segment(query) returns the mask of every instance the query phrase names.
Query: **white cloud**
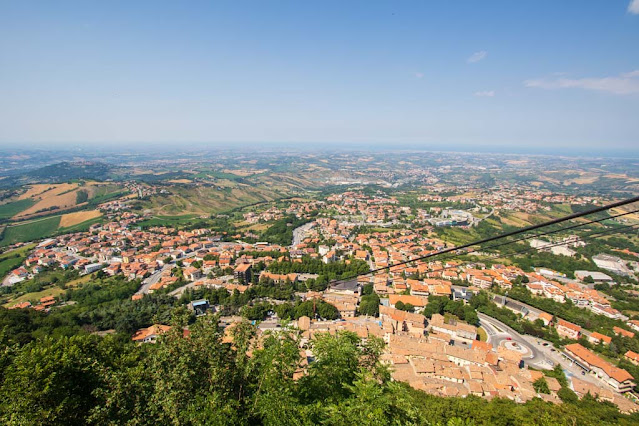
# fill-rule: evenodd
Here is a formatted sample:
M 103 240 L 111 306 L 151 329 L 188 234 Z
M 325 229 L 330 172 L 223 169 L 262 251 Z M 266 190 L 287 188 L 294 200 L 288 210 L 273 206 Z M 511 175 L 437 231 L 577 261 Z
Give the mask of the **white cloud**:
M 555 89 L 576 88 L 588 90 L 599 91 L 620 95 L 625 95 L 639 93 L 639 69 L 635 71 L 624 73 L 619 76 L 596 78 L 579 78 L 573 79 L 569 78 L 549 79 L 533 79 L 524 81 L 524 85 L 527 87 L 547 89 L 551 90 Z
M 478 62 L 482 60 L 487 56 L 487 52 L 485 51 L 480 51 L 473 53 L 467 60 L 468 63 L 474 63 Z
M 628 13 L 634 14 L 637 15 L 639 14 L 639 0 L 631 0 L 628 6 L 628 10 L 627 8 Z
M 474 93 L 474 96 L 481 97 L 493 97 L 495 96 L 495 92 L 492 90 L 488 91 L 478 91 Z
M 414 75 L 417 79 L 422 79 L 424 76 L 425 75 L 421 72 L 415 72 Z

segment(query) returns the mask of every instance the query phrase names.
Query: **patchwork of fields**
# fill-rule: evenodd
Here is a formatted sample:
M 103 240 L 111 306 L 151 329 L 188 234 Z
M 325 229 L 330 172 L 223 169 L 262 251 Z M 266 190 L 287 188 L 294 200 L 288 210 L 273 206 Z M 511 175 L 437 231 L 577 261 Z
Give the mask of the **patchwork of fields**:
M 96 182 L 76 182 L 72 183 L 48 184 L 31 184 L 25 192 L 3 204 L 0 204 L 0 220 L 8 220 L 19 221 L 32 219 L 62 212 L 69 209 L 90 208 L 102 202 L 125 194 L 120 184 Z
M 41 219 L 36 219 L 24 222 L 14 225 L 8 225 L 0 235 L 0 247 L 22 242 L 32 241 L 44 238 L 61 233 L 85 231 L 93 224 L 99 222 L 102 216 L 100 211 L 92 211 L 71 213 L 60 216 L 53 216 Z

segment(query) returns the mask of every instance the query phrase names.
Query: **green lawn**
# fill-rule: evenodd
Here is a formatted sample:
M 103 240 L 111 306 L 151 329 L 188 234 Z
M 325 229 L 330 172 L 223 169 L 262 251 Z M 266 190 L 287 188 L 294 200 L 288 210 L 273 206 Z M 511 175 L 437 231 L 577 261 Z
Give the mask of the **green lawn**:
M 31 199 L 24 199 L 0 205 L 0 219 L 8 219 L 34 205 L 35 201 Z
M 487 341 L 487 334 L 485 330 L 483 328 L 479 327 L 477 330 L 477 333 L 480 341 L 485 342 Z
M 59 215 L 14 226 L 7 226 L 0 241 L 0 246 L 4 246 L 20 242 L 32 241 L 46 237 L 55 233 L 59 225 L 61 217 Z
M 43 297 L 52 296 L 56 297 L 62 294 L 65 290 L 62 289 L 56 286 L 51 286 L 38 292 L 28 293 L 20 296 L 14 299 L 7 301 L 4 305 L 4 307 L 8 308 L 16 304 L 27 301 L 37 302 Z

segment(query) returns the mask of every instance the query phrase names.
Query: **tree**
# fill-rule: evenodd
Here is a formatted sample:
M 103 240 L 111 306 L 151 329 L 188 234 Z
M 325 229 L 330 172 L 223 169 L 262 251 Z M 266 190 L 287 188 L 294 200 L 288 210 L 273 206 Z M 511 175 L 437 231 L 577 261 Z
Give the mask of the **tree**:
M 299 343 L 297 336 L 291 333 L 279 332 L 268 332 L 264 335 L 262 348 L 255 351 L 250 361 L 251 365 L 251 373 L 257 377 L 256 389 L 252 396 L 253 402 L 250 406 L 253 415 L 262 419 L 265 424 L 280 424 L 288 419 L 296 419 L 299 402 L 297 397 L 296 386 L 293 377 L 300 364 Z
M 76 336 L 56 340 L 48 338 L 30 343 L 17 352 L 10 365 L 5 369 L 0 392 L 0 419 L 6 424 L 83 424 L 91 408 L 97 404 L 92 392 L 101 384 L 97 366 L 101 363 L 96 348 L 100 338 L 95 336 Z
M 379 307 L 380 301 L 379 296 L 375 293 L 373 293 L 362 297 L 360 303 L 358 310 L 360 315 L 367 315 L 376 317 L 379 316 Z
M 312 350 L 315 356 L 315 361 L 309 365 L 308 376 L 304 377 L 300 382 L 304 398 L 309 401 L 319 398 L 334 402 L 350 394 L 350 390 L 347 386 L 352 384 L 358 370 L 360 352 L 357 347 L 359 339 L 355 333 L 344 331 L 340 331 L 333 335 L 326 333 L 317 336 L 312 343 Z
M 413 312 L 415 308 L 414 305 L 413 305 L 409 303 L 404 303 L 401 301 L 399 301 L 395 303 L 395 307 L 396 309 L 405 311 L 409 312 Z
M 548 385 L 547 382 L 544 377 L 540 377 L 540 378 L 536 380 L 533 382 L 533 386 L 536 392 L 546 394 L 550 394 L 550 390 Z
M 372 426 L 396 424 L 395 422 L 401 419 L 401 424 L 425 424 L 416 406 L 403 386 L 396 382 L 380 385 L 370 372 L 364 370 L 358 372 L 352 385 L 347 386 L 351 396 L 329 405 L 324 410 L 324 424 L 355 425 L 368 425 Z

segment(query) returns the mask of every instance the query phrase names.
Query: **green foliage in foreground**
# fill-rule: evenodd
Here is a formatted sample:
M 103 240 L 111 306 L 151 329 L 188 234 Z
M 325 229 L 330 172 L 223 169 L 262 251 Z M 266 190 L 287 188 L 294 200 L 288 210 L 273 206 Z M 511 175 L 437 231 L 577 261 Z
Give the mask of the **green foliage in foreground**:
M 497 398 L 490 401 L 475 397 L 461 398 L 441 398 L 411 389 L 405 384 L 391 381 L 389 370 L 379 362 L 384 342 L 374 338 L 363 345 L 354 333 L 321 334 L 310 343 L 315 359 L 307 367 L 306 374 L 294 380 L 294 374 L 300 371 L 299 336 L 296 331 L 267 333 L 258 347 L 254 343 L 255 329 L 246 322 L 232 328 L 233 344 L 222 343 L 223 331 L 218 328 L 218 318 L 214 316 L 203 317 L 191 326 L 190 338 L 183 338 L 181 329 L 187 319 L 176 314 L 173 329 L 159 339 L 158 343 L 139 346 L 117 336 L 100 337 L 86 334 L 57 338 L 44 337 L 22 346 L 9 343 L 5 333 L 0 334 L 0 421 L 5 424 L 121 424 L 150 425 L 160 424 L 351 425 L 589 425 L 636 424 L 639 417 L 622 415 L 609 403 L 596 401 L 592 398 L 556 405 L 536 399 L 523 404 Z

